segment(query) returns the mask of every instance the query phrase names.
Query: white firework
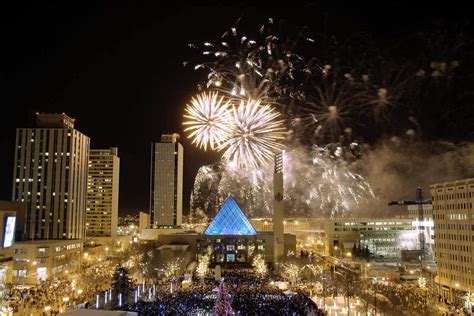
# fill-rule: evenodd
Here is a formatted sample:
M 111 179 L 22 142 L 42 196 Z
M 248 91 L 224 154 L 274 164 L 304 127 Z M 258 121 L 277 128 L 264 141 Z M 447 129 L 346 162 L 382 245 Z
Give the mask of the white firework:
M 208 144 L 213 151 L 216 148 L 223 142 L 227 134 L 227 124 L 229 121 L 229 112 L 230 104 L 223 96 L 219 96 L 217 92 L 201 93 L 191 99 L 191 104 L 186 106 L 184 118 L 189 119 L 182 124 L 188 126 L 185 130 L 190 132 L 187 138 L 193 138 L 192 143 L 201 148 L 207 149 Z
M 247 101 L 241 101 L 239 106 L 233 106 L 230 112 L 230 121 L 226 126 L 230 128 L 224 142 L 219 146 L 218 150 L 225 150 L 223 155 L 224 159 L 246 169 L 255 169 L 266 164 L 274 158 L 275 153 L 283 149 L 281 141 L 285 139 L 284 135 L 285 131 L 283 121 L 278 119 L 280 114 L 272 108 L 271 104 L 262 104 L 262 100 L 256 100 L 250 99 Z

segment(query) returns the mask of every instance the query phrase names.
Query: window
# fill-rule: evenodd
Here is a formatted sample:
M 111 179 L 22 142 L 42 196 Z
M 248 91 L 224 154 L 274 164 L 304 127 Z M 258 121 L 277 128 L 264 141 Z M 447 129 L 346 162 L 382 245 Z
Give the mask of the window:
M 235 254 L 227 254 L 226 257 L 226 261 L 229 262 L 235 262 Z
M 237 262 L 244 262 L 246 261 L 246 257 L 245 254 L 238 254 L 237 257 Z
M 46 248 L 44 247 L 38 247 L 38 253 L 41 254 L 45 254 L 46 252 Z
M 42 281 L 46 280 L 47 276 L 47 268 L 45 267 L 39 267 L 41 268 L 37 268 L 37 277 L 38 281 Z
M 216 262 L 224 262 L 224 255 L 222 254 L 217 254 L 216 257 Z
M 27 250 L 26 252 L 26 249 L 15 249 L 15 254 L 26 254 Z

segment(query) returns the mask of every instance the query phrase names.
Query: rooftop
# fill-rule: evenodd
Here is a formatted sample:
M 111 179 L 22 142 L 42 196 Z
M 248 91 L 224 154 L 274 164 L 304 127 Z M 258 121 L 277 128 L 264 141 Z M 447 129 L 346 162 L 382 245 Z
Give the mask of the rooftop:
M 68 116 L 64 113 L 36 113 L 37 120 L 36 124 L 38 128 L 74 128 L 74 119 Z
M 14 246 L 27 245 L 51 245 L 64 244 L 68 244 L 80 242 L 82 243 L 84 241 L 80 239 L 54 239 L 50 239 L 48 240 L 37 240 L 21 241 L 15 242 Z

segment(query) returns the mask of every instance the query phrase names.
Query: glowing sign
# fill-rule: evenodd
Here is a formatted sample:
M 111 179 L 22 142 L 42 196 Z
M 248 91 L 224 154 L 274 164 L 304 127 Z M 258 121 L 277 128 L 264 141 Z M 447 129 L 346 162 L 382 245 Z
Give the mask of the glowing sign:
M 7 216 L 5 222 L 4 231 L 3 248 L 7 248 L 12 246 L 13 245 L 14 233 L 15 227 L 16 217 L 12 216 Z

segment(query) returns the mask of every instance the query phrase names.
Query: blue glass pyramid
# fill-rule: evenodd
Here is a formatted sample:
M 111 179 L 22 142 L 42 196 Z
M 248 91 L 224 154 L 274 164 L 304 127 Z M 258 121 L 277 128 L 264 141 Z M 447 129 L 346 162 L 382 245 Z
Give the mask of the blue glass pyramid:
M 241 210 L 236 202 L 231 195 L 229 196 L 222 207 L 219 211 L 216 216 L 204 232 L 204 235 L 209 235 L 213 236 L 218 235 L 258 235 L 255 229 Z

